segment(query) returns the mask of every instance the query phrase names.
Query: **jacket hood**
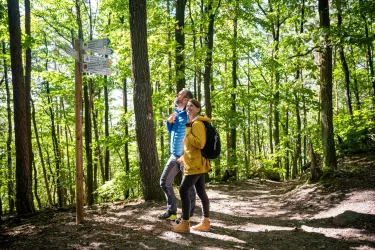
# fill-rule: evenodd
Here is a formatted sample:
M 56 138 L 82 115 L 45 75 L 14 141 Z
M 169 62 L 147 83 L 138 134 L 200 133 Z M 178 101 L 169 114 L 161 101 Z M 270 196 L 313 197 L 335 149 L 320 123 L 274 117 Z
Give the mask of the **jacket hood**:
M 210 121 L 212 120 L 208 117 L 200 116 L 198 116 L 197 120 L 202 121 L 212 122 Z

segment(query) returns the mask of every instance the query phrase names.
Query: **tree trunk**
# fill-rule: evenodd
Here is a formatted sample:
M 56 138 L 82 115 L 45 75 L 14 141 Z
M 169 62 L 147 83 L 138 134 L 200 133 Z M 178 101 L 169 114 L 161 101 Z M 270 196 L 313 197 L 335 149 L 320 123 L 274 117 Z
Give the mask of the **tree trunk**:
M 92 91 L 92 78 L 89 78 L 84 85 L 84 103 L 85 117 L 84 115 L 85 123 L 84 121 L 85 127 L 85 134 L 86 164 L 86 168 L 87 173 L 86 178 L 86 184 L 87 196 L 86 198 L 88 207 L 94 205 L 94 180 L 93 161 L 92 150 L 91 146 L 92 142 L 92 133 L 91 112 L 92 108 L 91 99 L 88 93 Z M 91 0 L 88 1 L 88 5 L 89 29 L 89 39 L 92 40 L 93 38 L 92 11 L 91 10 Z
M 93 177 L 93 178 L 92 188 L 94 192 L 98 187 L 98 180 L 97 176 L 98 164 L 100 156 L 99 154 L 100 154 L 98 139 L 95 134 L 95 141 L 98 143 L 95 143 L 94 154 L 94 158 L 92 159 Z M 92 83 L 92 79 L 90 79 L 89 82 L 90 83 L 89 88 L 89 93 L 90 113 L 92 116 L 92 120 L 94 128 L 94 134 L 98 133 L 97 132 L 97 126 L 95 117 L 94 100 L 94 86 Z M 97 199 L 97 194 L 92 193 L 93 204 Z M 92 134 L 91 132 L 91 136 L 92 138 Z M 91 151 L 92 153 L 92 149 L 91 147 Z
M 269 105 L 269 122 L 268 120 L 269 124 L 269 142 L 270 152 L 272 155 L 274 151 L 273 148 L 273 130 L 272 132 L 273 122 L 272 118 L 273 110 L 273 106 L 271 102 Z
M 70 197 L 69 203 L 72 204 L 74 203 L 75 195 L 75 191 L 72 184 L 74 181 L 71 166 L 70 162 L 69 145 L 73 143 L 71 132 L 68 125 L 66 123 L 65 126 L 65 142 L 66 146 L 67 164 L 68 181 Z M 63 117 L 66 121 L 67 117 L 63 101 L 62 104 L 62 108 L 64 116 Z
M 31 127 L 31 110 L 30 106 L 31 100 L 31 58 L 31 48 L 27 46 L 25 54 L 25 76 L 26 106 L 27 126 L 28 140 L 29 146 L 30 168 L 33 161 L 32 140 L 31 141 L 32 136 Z M 26 0 L 24 1 L 25 7 L 25 31 L 26 35 L 31 37 L 30 18 L 30 0 Z M 32 171 L 30 171 L 30 182 L 32 179 Z
M 39 210 L 40 209 L 42 209 L 41 199 L 40 201 L 40 199 L 37 190 L 38 192 L 38 185 L 37 170 L 35 165 L 35 161 L 34 160 L 32 161 L 34 172 L 34 192 L 36 200 L 37 200 Z
M 307 112 L 306 103 L 306 99 L 305 95 L 302 95 L 303 111 L 303 118 L 304 130 L 308 129 L 307 128 Z M 303 164 L 301 164 L 301 166 L 306 164 L 307 162 L 307 136 L 305 132 L 303 139 L 303 145 L 304 151 L 303 156 Z
M 15 205 L 14 194 L 13 170 L 12 165 L 12 119 L 11 114 L 12 116 L 11 107 L 11 98 L 9 86 L 8 75 L 8 66 L 6 61 L 6 57 L 5 56 L 3 60 L 4 68 L 4 78 L 6 90 L 7 114 L 8 128 L 7 143 L 7 183 L 8 193 L 9 213 L 13 213 Z M 6 42 L 2 42 L 2 51 L 4 55 L 6 54 L 5 43 Z
M 232 116 L 232 121 L 230 123 L 230 142 L 228 150 L 229 148 L 230 155 L 229 162 L 229 166 L 235 166 L 235 169 L 237 164 L 236 149 L 237 134 L 235 118 L 236 118 L 236 94 L 232 92 L 231 97 L 231 111 L 233 118 Z M 236 91 L 237 87 L 237 32 L 237 20 L 238 4 L 238 0 L 236 0 L 235 7 L 235 11 L 233 23 L 233 42 L 234 40 L 232 51 L 233 58 L 232 59 L 232 83 L 233 91 Z
M 194 81 L 193 79 L 194 85 L 194 99 L 197 99 L 199 102 L 200 92 L 200 86 L 201 76 L 199 62 L 198 63 L 199 60 L 196 54 L 194 54 Z M 192 14 L 191 3 L 191 1 L 190 0 L 188 5 L 189 9 L 189 15 L 191 24 L 192 34 L 193 32 L 192 39 L 192 49 L 193 51 L 197 51 L 197 34 L 195 22 Z
M 177 44 L 175 49 L 176 77 L 177 81 L 176 88 L 177 93 L 180 90 L 185 87 L 185 66 L 184 57 L 185 51 L 184 53 L 185 47 L 185 36 L 184 32 L 185 8 L 187 0 L 176 0 L 176 13 L 175 20 L 176 24 L 175 31 L 175 39 Z
M 296 177 L 298 173 L 298 164 L 300 168 L 301 166 L 301 155 L 302 151 L 301 146 L 302 148 L 301 131 L 301 125 L 300 104 L 300 98 L 298 93 L 297 90 L 294 90 L 295 104 L 296 126 L 296 145 L 294 151 L 293 159 L 292 174 L 292 178 Z M 305 0 L 302 0 L 301 15 L 300 28 L 299 32 L 301 35 L 304 31 L 305 9 Z M 303 90 L 302 70 L 299 65 L 300 64 L 298 61 L 298 66 L 299 66 L 296 72 L 296 81 L 300 83 Z M 287 174 L 287 178 L 291 177 L 289 176 L 291 175 Z M 304 96 L 303 92 L 301 95 Z
M 136 134 L 138 145 L 140 173 L 142 183 L 143 193 L 145 200 L 165 200 L 164 194 L 159 186 L 159 179 L 161 172 L 157 152 L 153 116 L 149 68 L 147 42 L 147 29 L 146 0 L 129 0 L 130 24 L 131 46 L 132 69 L 133 91 L 134 108 L 136 125 Z
M 86 165 L 87 170 L 86 168 L 87 173 L 86 178 L 86 182 L 87 188 L 86 186 L 87 194 L 86 200 L 88 206 L 92 206 L 94 202 L 93 189 L 93 176 L 92 153 L 91 145 L 92 141 L 92 137 L 91 114 L 91 108 L 89 94 L 88 95 L 89 89 L 89 83 L 87 80 L 85 85 L 84 83 L 84 104 L 85 116 L 84 114 L 85 123 L 84 121 L 85 127 L 85 139 Z M 92 81 L 91 77 L 88 81 Z
M 213 45 L 214 39 L 214 27 L 215 15 L 215 11 L 212 11 L 213 0 L 209 0 L 209 3 L 205 11 L 209 16 L 208 32 L 207 33 L 206 42 L 207 50 L 205 60 L 204 84 L 205 103 L 206 109 L 206 116 L 211 118 L 212 116 L 211 94 L 210 86 L 211 82 L 212 56 Z M 217 8 L 221 7 L 220 6 L 220 2 L 222 1 L 219 1 Z
M 13 87 L 14 109 L 15 144 L 16 150 L 16 206 L 18 214 L 24 214 L 31 213 L 35 211 L 33 200 L 31 176 L 30 146 L 28 128 L 27 113 L 27 100 L 29 95 L 26 92 L 24 77 L 23 72 L 22 53 L 21 36 L 20 19 L 19 4 L 18 0 L 8 0 L 8 14 L 9 24 L 10 42 L 11 62 Z
M 126 121 L 125 124 L 125 135 L 126 141 L 124 146 L 125 160 L 125 174 L 128 176 L 130 172 L 129 152 L 129 130 L 128 121 Z M 127 87 L 127 79 L 125 78 L 123 82 L 123 105 L 125 114 L 127 114 L 128 110 L 128 106 Z M 126 189 L 125 192 L 125 199 L 127 199 L 130 197 L 130 193 L 129 189 Z
M 350 74 L 349 69 L 344 52 L 344 48 L 343 39 L 342 40 L 340 36 L 339 54 L 341 63 L 345 78 L 345 94 L 346 108 L 348 115 L 352 116 L 353 115 L 350 89 Z M 339 30 L 342 29 L 342 22 L 341 5 L 340 0 L 338 2 L 337 0 L 338 18 L 338 24 Z
M 361 104 L 359 94 L 358 86 L 358 82 L 356 77 L 354 74 L 354 92 L 355 96 L 356 104 L 357 109 L 360 110 L 361 108 Z
M 49 107 L 49 113 L 51 121 L 51 133 L 53 145 L 54 154 L 56 170 L 56 184 L 58 199 L 58 203 L 59 207 L 63 207 L 63 202 L 61 174 L 61 168 L 60 170 L 61 164 L 60 153 L 59 144 L 57 138 L 55 122 L 55 114 L 52 107 L 52 98 L 50 93 L 49 82 L 46 82 L 47 96 Z
M 288 174 L 290 171 L 290 164 L 289 153 L 290 145 L 289 138 L 286 142 L 286 149 L 285 164 L 285 168 Z M 289 133 L 289 110 L 287 107 L 286 113 L 285 130 L 285 135 L 288 135 Z M 288 178 L 288 175 L 287 176 Z
M 312 142 L 309 143 L 310 153 L 310 162 L 311 180 L 312 181 L 314 182 L 318 180 L 317 166 L 317 162 L 315 154 L 313 148 Z
M 38 148 L 39 155 L 42 167 L 43 175 L 46 189 L 48 201 L 50 206 L 52 207 L 53 205 L 52 197 L 51 196 L 51 192 L 49 188 L 48 178 L 44 160 L 43 155 L 43 154 L 40 142 L 39 135 L 37 128 L 37 126 L 35 116 L 35 107 L 33 101 L 32 104 L 32 118 L 36 140 Z
M 322 130 L 323 152 L 323 164 L 324 168 L 331 170 L 336 169 L 337 165 L 336 154 L 335 149 L 333 129 L 332 94 L 332 48 L 330 36 L 329 32 L 330 28 L 329 8 L 329 4 L 328 0 L 319 0 L 318 5 L 320 20 L 320 26 L 325 32 L 323 45 L 320 49 L 320 80 L 321 88 L 320 93 L 322 108 L 322 117 L 321 124 Z
M 298 172 L 298 163 L 300 163 L 301 153 L 301 124 L 300 109 L 299 104 L 300 106 L 299 98 L 297 93 L 295 90 L 294 94 L 295 100 L 296 124 L 296 145 L 295 147 L 293 159 L 292 176 L 293 179 L 297 176 Z M 287 175 L 288 177 L 290 176 L 288 175 Z
M 274 121 L 273 123 L 274 127 L 273 136 L 276 153 L 279 149 L 280 140 L 279 115 L 280 89 L 279 91 L 280 85 L 280 73 L 278 69 L 276 69 L 275 76 L 275 92 L 273 98 L 273 106 L 274 118 L 273 116 Z M 274 58 L 277 62 L 278 58 L 279 49 L 280 35 L 280 14 L 278 9 L 276 12 L 276 20 L 273 24 L 273 33 L 273 39 L 275 44 L 274 51 Z M 275 167 L 279 168 L 280 166 L 280 158 L 278 155 L 276 158 Z M 273 13 L 274 11 L 272 7 L 270 12 Z M 269 2 L 269 5 L 272 6 L 271 2 Z
M 92 111 L 93 109 L 92 115 L 93 113 L 93 118 L 94 134 L 96 143 L 95 154 L 96 159 L 95 161 L 96 163 L 94 164 L 99 164 L 101 175 L 101 183 L 104 184 L 105 180 L 105 172 L 103 163 L 103 159 L 101 151 L 101 148 L 99 144 L 99 131 L 97 119 L 97 115 L 98 111 L 96 110 L 94 110 L 94 105 L 92 105 Z
M 109 109 L 108 92 L 107 81 L 105 81 L 104 91 L 105 103 L 105 140 L 108 140 L 109 138 Z M 105 154 L 104 171 L 105 181 L 109 181 L 110 177 L 109 175 L 110 171 L 109 161 L 110 159 L 110 154 L 109 149 L 107 145 L 105 145 Z

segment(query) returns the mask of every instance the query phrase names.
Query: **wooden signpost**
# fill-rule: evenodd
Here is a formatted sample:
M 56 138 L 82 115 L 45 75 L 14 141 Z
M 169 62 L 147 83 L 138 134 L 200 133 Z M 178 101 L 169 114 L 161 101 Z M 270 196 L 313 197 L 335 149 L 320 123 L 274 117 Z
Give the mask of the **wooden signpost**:
M 75 60 L 75 112 L 76 152 L 76 224 L 82 223 L 84 219 L 84 199 L 83 176 L 83 161 L 82 138 L 82 72 L 93 74 L 110 75 L 111 73 L 108 67 L 113 63 L 110 59 L 102 57 L 83 54 L 85 50 L 89 52 L 98 53 L 102 55 L 108 55 L 113 53 L 113 50 L 105 47 L 110 43 L 110 39 L 104 38 L 105 39 L 92 40 L 84 43 L 80 40 L 76 38 L 74 49 L 66 43 L 65 49 L 66 53 L 73 57 Z

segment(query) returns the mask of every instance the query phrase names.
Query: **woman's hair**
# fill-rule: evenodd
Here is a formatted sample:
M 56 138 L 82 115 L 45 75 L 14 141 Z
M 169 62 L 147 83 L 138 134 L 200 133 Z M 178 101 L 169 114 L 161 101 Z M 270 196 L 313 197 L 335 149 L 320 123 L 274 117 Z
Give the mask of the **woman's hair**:
M 192 103 L 195 107 L 199 108 L 201 110 L 198 112 L 198 116 L 200 114 L 202 110 L 200 102 L 195 99 L 190 99 L 188 102 Z

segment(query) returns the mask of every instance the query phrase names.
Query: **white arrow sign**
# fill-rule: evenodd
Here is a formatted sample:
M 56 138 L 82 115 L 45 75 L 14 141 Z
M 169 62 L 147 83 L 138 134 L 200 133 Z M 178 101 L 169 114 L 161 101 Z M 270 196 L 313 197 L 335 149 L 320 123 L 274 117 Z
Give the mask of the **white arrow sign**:
M 107 66 L 110 66 L 112 64 L 112 60 L 108 58 L 101 57 L 90 55 L 84 54 L 83 57 L 84 58 L 84 62 L 92 62 L 103 61 L 107 63 Z
M 109 55 L 113 54 L 113 49 L 109 48 L 91 48 L 93 49 L 87 48 L 85 47 L 84 49 L 89 52 L 97 53 L 103 55 Z
M 87 49 L 98 49 L 103 48 L 109 44 L 110 42 L 111 41 L 107 38 L 102 39 L 92 40 L 85 42 L 84 43 L 84 48 Z
M 64 44 L 66 45 L 65 48 L 66 53 L 73 57 L 74 59 L 78 60 L 77 52 L 70 46 L 68 44 Z

